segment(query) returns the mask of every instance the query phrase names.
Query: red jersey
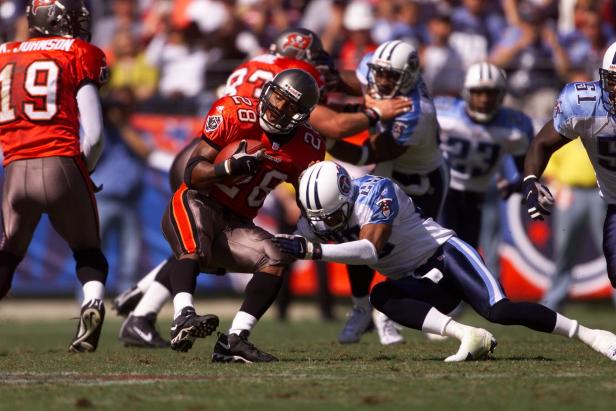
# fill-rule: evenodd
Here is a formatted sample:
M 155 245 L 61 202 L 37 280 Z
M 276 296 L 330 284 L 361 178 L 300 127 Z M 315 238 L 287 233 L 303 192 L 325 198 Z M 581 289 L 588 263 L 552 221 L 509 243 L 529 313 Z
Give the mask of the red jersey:
M 80 154 L 79 135 L 80 126 L 76 96 L 80 87 L 89 82 L 99 86 L 106 81 L 108 74 L 104 53 L 96 47 L 80 39 L 57 37 L 34 38 L 24 42 L 13 42 L 0 45 L 0 143 L 3 149 L 5 166 L 15 160 L 55 156 L 76 156 Z
M 252 219 L 256 216 L 266 197 L 278 184 L 286 181 L 297 187 L 300 175 L 311 163 L 324 160 L 325 150 L 325 142 L 317 132 L 308 126 L 298 126 L 288 141 L 282 144 L 272 143 L 259 125 L 257 109 L 258 99 L 236 96 L 228 96 L 220 99 L 214 103 L 205 120 L 202 138 L 213 147 L 219 150 L 232 142 L 244 139 L 260 140 L 266 150 L 262 167 L 259 172 L 247 182 L 231 185 L 217 184 L 209 189 L 208 195 L 240 215 Z
M 224 94 L 228 96 L 237 95 L 258 98 L 265 83 L 273 79 L 275 75 L 284 70 L 294 68 L 304 70 L 313 76 L 321 92 L 324 91 L 325 81 L 321 73 L 313 66 L 305 61 L 272 55 L 273 54 L 262 54 L 238 66 L 228 78 L 225 88 Z

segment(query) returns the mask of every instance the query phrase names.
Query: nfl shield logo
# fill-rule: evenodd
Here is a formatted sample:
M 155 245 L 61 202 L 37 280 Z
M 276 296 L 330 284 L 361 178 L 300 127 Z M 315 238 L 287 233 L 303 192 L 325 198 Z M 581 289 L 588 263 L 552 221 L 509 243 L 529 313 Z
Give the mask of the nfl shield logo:
M 211 132 L 217 129 L 222 122 L 222 116 L 218 115 L 212 115 L 207 117 L 206 121 L 205 130 L 207 132 Z

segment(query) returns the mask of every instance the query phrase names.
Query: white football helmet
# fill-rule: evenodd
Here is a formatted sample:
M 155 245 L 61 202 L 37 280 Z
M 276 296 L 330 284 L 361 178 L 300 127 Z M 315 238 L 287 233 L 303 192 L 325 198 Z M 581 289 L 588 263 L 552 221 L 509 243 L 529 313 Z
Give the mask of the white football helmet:
M 599 72 L 602 90 L 602 98 L 605 109 L 612 115 L 616 115 L 616 41 L 607 49 L 604 55 L 601 68 L 600 67 Z
M 303 172 L 299 182 L 299 199 L 305 214 L 316 233 L 337 230 L 346 225 L 352 209 L 353 199 L 353 194 L 351 178 L 346 170 L 335 162 L 327 161 L 322 161 L 311 166 Z
M 369 64 L 368 81 L 369 92 L 373 97 L 382 99 L 391 98 L 397 95 L 404 95 L 416 86 L 418 80 L 420 75 L 419 70 L 419 61 L 417 51 L 411 44 L 398 40 L 384 42 L 376 49 Z
M 478 122 L 489 122 L 495 115 L 502 104 L 506 91 L 507 86 L 506 81 L 506 75 L 503 70 L 492 64 L 486 62 L 474 63 L 469 67 L 466 73 L 463 87 L 462 94 L 467 106 L 467 111 L 470 117 Z M 471 106 L 471 90 L 496 90 L 499 92 L 495 106 L 486 112 L 481 112 Z

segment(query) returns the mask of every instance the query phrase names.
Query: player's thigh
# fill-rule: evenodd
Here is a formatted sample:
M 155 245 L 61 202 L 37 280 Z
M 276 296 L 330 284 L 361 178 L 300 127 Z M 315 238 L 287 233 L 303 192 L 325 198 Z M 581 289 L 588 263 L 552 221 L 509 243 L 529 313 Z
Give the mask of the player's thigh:
M 607 265 L 608 277 L 612 280 L 612 285 L 616 285 L 616 204 L 609 204 L 607 210 L 603 228 L 603 251 L 606 259 Z
M 41 215 L 44 210 L 44 205 L 37 196 L 31 194 L 39 192 L 42 196 L 45 188 L 39 175 L 42 171 L 42 165 L 39 158 L 11 162 L 6 168 L 3 188 L 2 209 L 3 237 L 0 246 L 2 250 L 21 257 L 25 254 Z
M 100 248 L 99 219 L 96 201 L 94 194 L 94 187 L 84 163 L 79 158 L 59 157 L 50 157 L 45 159 L 44 183 L 46 187 L 47 209 L 51 224 L 61 237 L 65 239 L 72 250 Z
M 213 266 L 221 267 L 233 272 L 254 273 L 269 267 L 269 269 L 286 268 L 292 261 L 276 247 L 271 240 L 273 235 L 247 220 L 235 220 L 216 239 L 213 254 Z
M 387 281 L 387 286 L 391 291 L 392 298 L 401 297 L 410 298 L 424 302 L 434 307 L 443 313 L 447 314 L 453 311 L 459 304 L 461 299 L 456 290 L 451 288 L 445 279 L 440 276 L 435 276 L 433 272 L 423 277 L 419 278 L 409 276 L 398 280 Z
M 429 173 L 427 176 L 430 186 L 426 194 L 416 196 L 412 196 L 413 201 L 421 210 L 422 215 L 427 218 L 430 217 L 436 221 L 440 214 L 448 191 L 449 177 L 447 167 L 444 165 Z
M 475 249 L 468 244 L 456 237 L 454 237 L 443 245 L 443 272 L 447 278 L 457 290 L 462 299 L 470 305 L 481 315 L 487 318 L 490 308 L 499 301 L 507 297 L 497 279 L 492 275 Z
M 195 190 L 188 189 L 184 184 L 173 195 L 163 216 L 161 225 L 164 236 L 171 247 L 176 258 L 189 256 L 198 258 L 201 267 L 209 266 L 212 256 L 212 243 L 217 232 L 222 230 L 223 215 L 220 209 L 202 196 Z

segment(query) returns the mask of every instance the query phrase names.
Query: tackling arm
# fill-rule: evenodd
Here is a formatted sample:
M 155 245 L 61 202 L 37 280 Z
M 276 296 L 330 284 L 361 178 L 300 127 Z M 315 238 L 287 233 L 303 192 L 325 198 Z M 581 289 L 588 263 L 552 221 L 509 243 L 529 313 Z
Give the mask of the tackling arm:
M 392 160 L 399 157 L 407 151 L 408 147 L 397 144 L 392 135 L 388 131 L 377 135 L 364 142 L 363 146 L 358 146 L 354 144 L 340 140 L 336 141 L 332 147 L 328 149 L 328 152 L 337 159 L 358 165 L 372 164 Z

